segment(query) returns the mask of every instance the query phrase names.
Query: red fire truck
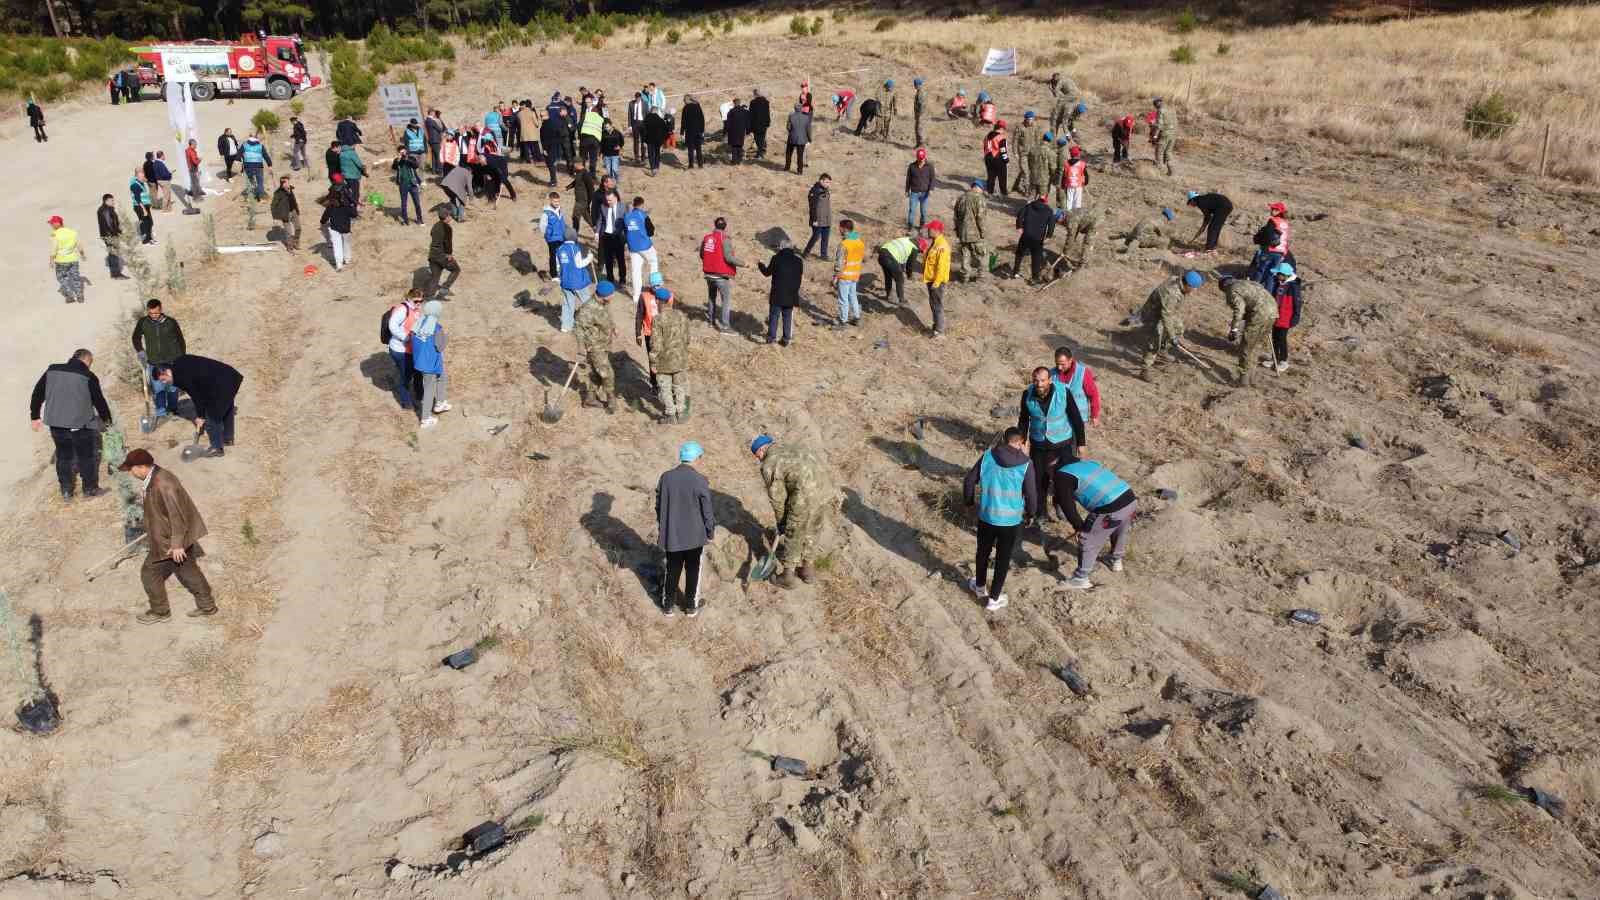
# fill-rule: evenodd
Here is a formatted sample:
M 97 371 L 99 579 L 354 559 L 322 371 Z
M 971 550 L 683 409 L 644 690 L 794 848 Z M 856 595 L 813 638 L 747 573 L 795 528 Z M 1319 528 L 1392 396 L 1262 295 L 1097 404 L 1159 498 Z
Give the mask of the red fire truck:
M 309 75 L 301 42 L 298 37 L 253 35 L 243 35 L 237 42 L 205 40 L 167 43 L 135 48 L 139 58 L 140 88 L 154 86 L 159 90 L 169 81 L 188 84 L 195 101 L 207 101 L 219 95 L 265 95 L 274 100 L 287 100 L 296 93 L 320 85 L 321 79 Z

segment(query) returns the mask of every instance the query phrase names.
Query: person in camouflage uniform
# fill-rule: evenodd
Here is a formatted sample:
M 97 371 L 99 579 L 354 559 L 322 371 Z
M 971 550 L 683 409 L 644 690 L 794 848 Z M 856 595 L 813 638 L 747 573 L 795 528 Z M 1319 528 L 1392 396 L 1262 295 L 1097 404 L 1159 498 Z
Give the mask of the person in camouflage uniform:
M 1258 283 L 1246 279 L 1225 277 L 1218 282 L 1232 313 L 1228 340 L 1238 342 L 1237 385 L 1248 386 L 1250 381 L 1252 353 L 1265 347 L 1270 340 L 1271 330 L 1278 317 L 1278 304 L 1276 298 Z
M 1172 151 L 1178 135 L 1178 120 L 1176 114 L 1164 102 L 1162 98 L 1153 98 L 1153 104 L 1157 112 L 1157 117 L 1154 127 L 1153 141 L 1156 145 L 1155 164 L 1165 167 L 1166 174 L 1170 177 L 1174 175 L 1172 163 Z
M 923 87 L 923 78 L 914 78 L 913 85 L 915 90 L 913 102 L 913 115 L 914 123 L 915 147 L 925 147 L 923 128 L 923 119 L 925 108 L 925 101 Z
M 1051 131 L 1064 134 L 1063 127 L 1070 131 L 1070 122 L 1074 117 L 1074 112 L 1079 96 L 1079 88 L 1070 77 L 1061 73 L 1054 73 L 1050 81 L 1051 95 L 1053 102 L 1050 122 Z
M 1169 208 L 1163 208 L 1161 218 L 1149 218 L 1141 220 L 1130 230 L 1118 236 L 1124 240 L 1124 245 L 1116 252 L 1127 253 L 1135 244 L 1144 249 L 1167 249 L 1175 236 L 1175 212 Z
M 1053 154 L 1053 135 L 1049 132 L 1045 132 L 1038 141 L 1026 145 L 1026 165 L 1029 181 L 1029 197 L 1046 197 L 1050 195 L 1051 169 L 1051 161 Z
M 1198 272 L 1188 271 L 1181 277 L 1169 278 L 1152 291 L 1140 311 L 1140 319 L 1146 331 L 1146 340 L 1141 359 L 1140 379 L 1152 381 L 1151 369 L 1159 354 L 1164 356 L 1169 348 L 1179 341 L 1184 332 L 1182 307 L 1185 296 L 1203 284 L 1203 278 Z
M 796 587 L 796 580 L 810 584 L 815 580 L 810 564 L 817 556 L 819 542 L 829 514 L 837 509 L 837 497 L 828 474 L 818 455 L 808 448 L 788 444 L 778 445 L 767 435 L 760 435 L 751 443 L 751 450 L 760 463 L 761 476 L 774 511 L 777 534 L 783 537 L 777 553 L 784 570 L 774 579 L 784 588 Z
M 615 287 L 609 280 L 597 283 L 594 298 L 580 306 L 575 317 L 575 333 L 590 365 L 591 390 L 583 405 L 594 407 L 604 406 L 610 414 L 616 411 L 617 401 L 613 392 L 615 377 L 610 357 L 610 351 L 615 330 L 609 308 L 610 297 L 615 293 Z
M 658 285 L 653 292 L 659 308 L 652 322 L 652 331 L 648 354 L 650 372 L 656 381 L 658 397 L 663 411 L 661 422 L 665 424 L 677 424 L 689 417 L 689 394 L 687 376 L 689 360 L 689 323 L 687 315 L 679 308 L 671 291 Z
M 886 142 L 890 140 L 892 120 L 897 113 L 897 104 L 898 96 L 894 91 L 894 82 L 891 78 L 884 82 L 877 95 L 878 105 L 878 116 L 874 123 L 875 133 L 879 140 Z
M 1061 176 L 1068 158 L 1070 140 L 1067 135 L 1055 136 L 1051 162 L 1050 179 L 1053 186 L 1054 207 L 1059 210 L 1065 206 L 1065 188 Z M 1048 132 L 1047 137 L 1052 135 Z
M 985 196 L 982 181 L 974 181 L 967 192 L 963 193 L 956 203 L 954 212 L 956 236 L 958 243 L 958 273 L 963 281 L 981 281 L 988 255 L 984 224 Z M 969 259 L 972 264 L 972 274 L 968 274 Z
M 1029 178 L 1031 184 L 1031 150 L 1037 144 L 1040 132 L 1036 124 L 1036 117 L 1033 110 L 1025 111 L 1023 125 L 1015 132 L 1010 135 L 1011 141 L 1010 146 L 1018 155 L 1017 173 L 1011 188 L 1012 193 L 1019 193 L 1025 177 Z M 1039 196 L 1037 193 L 1031 193 L 1029 198 Z
M 1096 206 L 1091 204 L 1067 212 L 1061 223 L 1061 230 L 1064 234 L 1061 257 L 1067 260 L 1071 255 L 1072 246 L 1077 239 L 1081 239 L 1081 245 L 1076 259 L 1069 260 L 1074 267 L 1080 269 L 1087 266 L 1094 242 L 1094 235 L 1103 220 L 1102 211 Z

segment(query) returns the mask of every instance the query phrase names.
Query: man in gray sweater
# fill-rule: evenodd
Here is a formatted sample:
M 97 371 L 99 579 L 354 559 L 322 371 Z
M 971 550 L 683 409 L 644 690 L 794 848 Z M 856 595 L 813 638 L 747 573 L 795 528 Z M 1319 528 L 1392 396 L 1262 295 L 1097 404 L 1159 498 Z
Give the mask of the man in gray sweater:
M 680 603 L 674 601 L 680 596 L 683 612 L 691 618 L 698 614 L 701 603 L 699 588 L 702 550 L 713 536 L 715 527 L 708 480 L 695 469 L 695 463 L 704 453 L 696 441 L 686 441 L 679 448 L 680 464 L 660 476 L 656 494 L 656 507 L 659 541 L 667 556 L 660 603 L 662 614 L 672 617 Z M 684 585 L 681 596 L 678 588 L 681 576 Z
M 98 436 L 100 427 L 111 423 L 112 417 L 96 376 L 90 371 L 94 356 L 88 349 L 78 349 L 67 362 L 50 365 L 35 385 L 30 402 L 31 427 L 37 432 L 48 426 L 55 445 L 55 464 L 63 500 L 70 501 L 74 491 L 74 465 L 81 478 L 84 497 L 94 497 L 103 493 L 98 484 Z

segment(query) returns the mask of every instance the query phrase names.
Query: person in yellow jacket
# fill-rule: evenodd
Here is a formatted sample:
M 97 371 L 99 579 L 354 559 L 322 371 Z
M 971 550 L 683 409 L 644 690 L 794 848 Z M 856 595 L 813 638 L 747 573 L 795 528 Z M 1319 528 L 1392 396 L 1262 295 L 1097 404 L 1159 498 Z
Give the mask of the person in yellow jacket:
M 858 285 L 866 253 L 866 246 L 850 219 L 843 219 L 839 224 L 842 239 L 835 249 L 833 283 L 838 293 L 838 315 L 837 328 L 849 325 L 860 326 L 861 310 L 858 292 Z
M 923 270 L 923 279 L 928 291 L 930 308 L 933 319 L 932 337 L 939 338 L 944 336 L 945 324 L 943 305 L 943 290 L 949 280 L 950 260 L 950 247 L 944 235 L 945 226 L 941 220 L 936 219 L 926 226 L 932 240 L 926 252 Z
M 54 266 L 59 287 L 67 303 L 85 302 L 80 266 L 82 251 L 77 232 L 65 226 L 61 216 L 51 216 L 48 221 L 52 234 L 51 262 Z

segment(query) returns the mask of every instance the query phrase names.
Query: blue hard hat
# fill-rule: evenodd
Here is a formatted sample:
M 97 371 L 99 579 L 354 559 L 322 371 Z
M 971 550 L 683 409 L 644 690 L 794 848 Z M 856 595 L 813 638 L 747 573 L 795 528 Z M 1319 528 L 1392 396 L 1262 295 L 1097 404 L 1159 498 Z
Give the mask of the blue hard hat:
M 832 96 L 832 102 L 837 105 L 841 99 L 837 93 Z
M 1076 113 L 1081 114 L 1087 112 L 1088 108 L 1085 103 L 1079 102 L 1076 107 Z
M 597 295 L 603 297 L 612 295 L 616 290 L 615 286 L 611 281 L 603 280 L 597 283 L 595 290 Z
M 1036 114 L 1033 110 L 1027 110 L 1024 114 L 1024 119 L 1031 119 L 1035 118 Z
M 1279 262 L 1272 271 L 1276 274 L 1294 278 L 1297 274 L 1294 266 L 1286 262 Z
M 914 87 L 921 87 L 924 83 L 923 79 L 919 78 L 915 78 L 913 82 Z
M 756 437 L 752 442 L 750 446 L 750 452 L 753 454 L 758 452 L 763 448 L 773 443 L 773 439 L 765 433 Z
M 650 273 L 649 278 L 649 284 L 652 288 L 663 284 L 663 276 L 659 271 Z
M 1163 208 L 1161 211 L 1163 216 L 1170 221 L 1175 219 L 1175 212 L 1170 208 Z
M 1183 275 L 1183 280 L 1186 285 L 1191 288 L 1197 288 L 1203 285 L 1204 278 L 1199 272 L 1191 270 Z
M 884 87 L 893 89 L 894 83 L 893 79 L 887 79 L 884 83 Z
M 980 91 L 977 98 L 981 102 L 986 102 L 990 99 L 990 95 L 985 91 Z
M 1199 196 L 1198 192 L 1192 190 L 1187 192 L 1186 193 L 1186 200 L 1192 200 Z
M 1056 139 L 1056 143 L 1060 146 L 1066 146 L 1070 141 L 1068 136 L 1062 136 Z
M 986 182 L 982 179 L 976 179 L 971 183 L 971 187 L 980 189 L 984 189 Z
M 1054 136 L 1053 132 L 1046 131 L 1043 136 L 1043 140 L 1046 142 L 1050 142 L 1054 140 Z
M 672 298 L 672 292 L 663 286 L 659 286 L 654 288 L 652 292 L 654 297 L 659 301 L 666 301 Z
M 958 88 L 956 92 L 957 96 L 965 96 L 966 94 L 964 88 Z
M 703 447 L 697 442 L 692 440 L 681 443 L 678 453 L 679 462 L 692 462 L 703 455 Z

